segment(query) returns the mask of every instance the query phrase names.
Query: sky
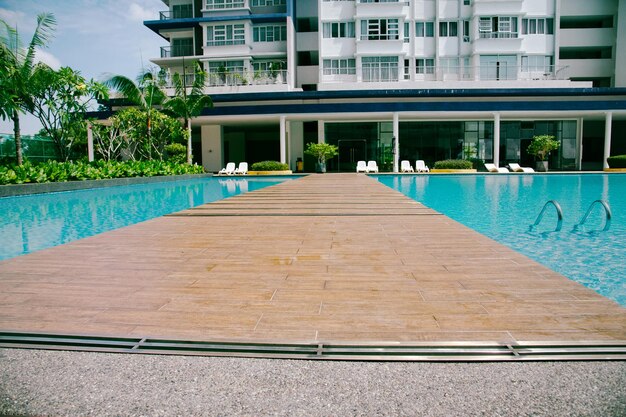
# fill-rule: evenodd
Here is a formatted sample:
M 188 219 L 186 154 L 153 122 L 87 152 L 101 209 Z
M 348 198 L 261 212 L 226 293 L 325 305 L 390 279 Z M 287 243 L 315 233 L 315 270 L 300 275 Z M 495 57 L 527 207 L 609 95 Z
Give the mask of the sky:
M 37 15 L 41 13 L 53 13 L 57 21 L 56 31 L 47 48 L 38 52 L 37 58 L 56 69 L 64 66 L 68 66 L 78 71 L 87 79 L 103 80 L 112 75 L 124 75 L 134 80 L 140 72 L 152 65 L 149 60 L 160 55 L 159 47 L 167 45 L 166 41 L 143 25 L 143 20 L 158 20 L 160 11 L 167 10 L 167 6 L 160 0 L 0 0 L 0 18 L 13 27 L 17 27 L 19 35 L 25 45 L 29 42 L 35 28 Z M 35 118 L 23 115 L 20 119 L 22 134 L 33 134 L 38 132 L 41 126 Z M 0 120 L 0 133 L 13 133 L 12 120 Z

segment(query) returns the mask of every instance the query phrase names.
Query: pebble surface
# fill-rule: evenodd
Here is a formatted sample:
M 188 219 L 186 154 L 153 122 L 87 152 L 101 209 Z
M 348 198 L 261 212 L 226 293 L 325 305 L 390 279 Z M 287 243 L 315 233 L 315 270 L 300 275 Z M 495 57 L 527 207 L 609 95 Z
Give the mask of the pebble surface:
M 513 363 L 421 363 L 318 361 L 146 355 L 9 349 L 0 349 L 0 416 L 244 416 L 385 416 L 389 415 L 436 416 L 626 416 L 626 362 L 535 362 Z

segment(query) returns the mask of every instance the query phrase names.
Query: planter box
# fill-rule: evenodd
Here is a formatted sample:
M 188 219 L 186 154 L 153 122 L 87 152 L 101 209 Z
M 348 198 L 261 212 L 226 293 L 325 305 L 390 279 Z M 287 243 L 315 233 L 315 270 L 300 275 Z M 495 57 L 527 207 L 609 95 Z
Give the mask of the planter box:
M 281 171 L 248 171 L 248 175 L 291 175 L 293 174 L 292 170 L 285 170 Z
M 478 171 L 475 169 L 431 169 L 430 172 L 433 173 L 475 173 Z
M 604 168 L 603 172 L 622 172 L 626 173 L 626 168 Z

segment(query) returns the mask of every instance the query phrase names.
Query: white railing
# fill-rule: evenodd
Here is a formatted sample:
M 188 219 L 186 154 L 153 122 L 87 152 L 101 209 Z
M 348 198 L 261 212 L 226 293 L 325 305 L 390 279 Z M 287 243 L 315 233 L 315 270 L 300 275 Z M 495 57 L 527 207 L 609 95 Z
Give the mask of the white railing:
M 479 32 L 479 38 L 484 39 L 509 39 L 518 38 L 518 33 L 516 32 Z
M 287 83 L 288 74 L 287 70 L 278 70 L 276 71 L 237 71 L 211 72 L 206 75 L 204 86 L 209 88 L 214 87 L 227 87 L 253 85 L 283 84 Z M 195 78 L 195 74 L 185 74 L 185 82 L 187 86 L 193 85 Z M 166 79 L 166 87 L 173 87 L 171 80 Z

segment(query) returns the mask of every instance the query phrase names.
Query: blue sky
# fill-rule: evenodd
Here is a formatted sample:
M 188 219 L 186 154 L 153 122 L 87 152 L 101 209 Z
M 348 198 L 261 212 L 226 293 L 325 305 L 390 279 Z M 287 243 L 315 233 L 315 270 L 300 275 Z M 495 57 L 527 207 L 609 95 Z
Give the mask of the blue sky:
M 161 10 L 166 10 L 167 6 L 160 0 L 0 0 L 0 18 L 12 26 L 17 26 L 20 36 L 24 42 L 30 41 L 35 27 L 37 15 L 44 12 L 52 12 L 57 20 L 57 29 L 49 47 L 38 54 L 38 58 L 54 68 L 68 66 L 79 71 L 87 79 L 103 80 L 110 74 L 120 74 L 135 79 L 142 69 L 151 66 L 149 59 L 159 56 L 159 47 L 167 45 L 166 41 L 143 25 L 143 20 L 157 20 Z M 29 134 L 36 133 L 40 128 L 38 121 L 32 117 L 22 116 L 22 133 Z M 0 133 L 11 133 L 13 129 L 11 121 L 0 120 Z

